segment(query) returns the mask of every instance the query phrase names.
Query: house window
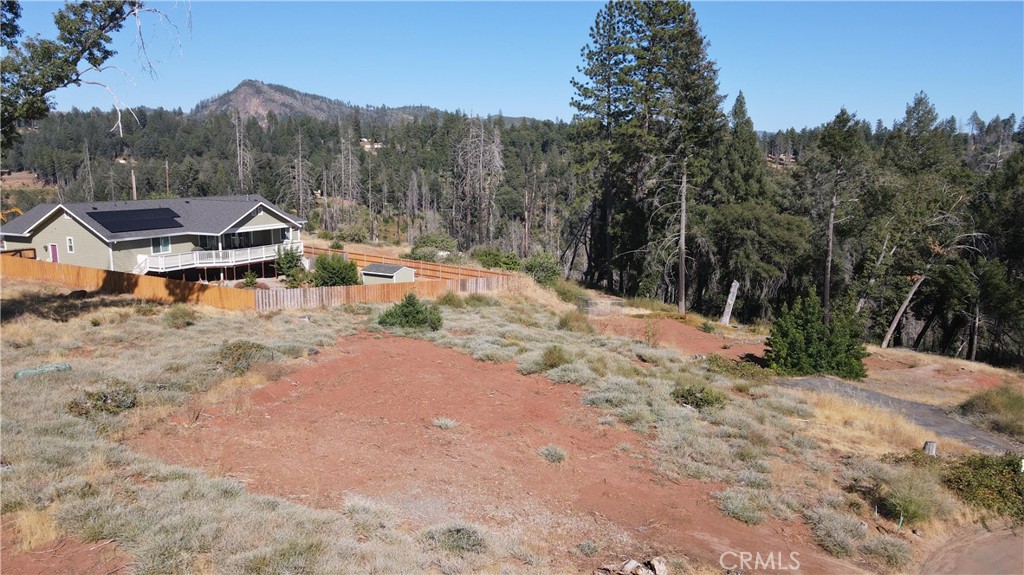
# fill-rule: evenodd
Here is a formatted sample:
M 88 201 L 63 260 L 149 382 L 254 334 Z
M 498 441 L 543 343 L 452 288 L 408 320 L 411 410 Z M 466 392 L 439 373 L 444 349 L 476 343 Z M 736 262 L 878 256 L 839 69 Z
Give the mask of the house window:
M 70 254 L 74 253 L 74 242 L 73 237 L 66 237 L 66 244 L 67 252 Z
M 170 241 L 169 237 L 160 237 L 158 238 L 152 238 L 152 253 L 155 254 L 170 253 Z
M 201 235 L 199 237 L 199 241 L 198 245 L 205 250 L 217 250 L 217 240 L 216 236 L 209 236 Z

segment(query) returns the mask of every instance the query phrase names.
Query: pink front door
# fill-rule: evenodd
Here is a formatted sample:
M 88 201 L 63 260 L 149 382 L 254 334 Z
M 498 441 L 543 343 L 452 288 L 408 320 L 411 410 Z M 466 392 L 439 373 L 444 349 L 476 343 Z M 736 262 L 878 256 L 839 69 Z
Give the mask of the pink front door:
M 57 244 L 49 244 L 49 250 L 51 259 L 50 261 L 54 263 L 58 263 L 58 248 Z

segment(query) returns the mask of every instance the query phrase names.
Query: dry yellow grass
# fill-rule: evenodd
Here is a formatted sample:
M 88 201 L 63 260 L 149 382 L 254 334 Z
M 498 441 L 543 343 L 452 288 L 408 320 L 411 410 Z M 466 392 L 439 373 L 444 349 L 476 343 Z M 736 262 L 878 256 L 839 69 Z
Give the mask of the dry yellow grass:
M 531 277 L 515 272 L 510 279 L 507 285 L 498 292 L 498 297 L 505 302 L 513 301 L 517 299 L 522 299 L 542 305 L 558 313 L 563 313 L 575 309 L 575 305 L 562 301 L 553 291 L 539 286 Z
M 963 443 L 950 439 L 937 439 L 934 433 L 891 411 L 869 406 L 831 394 L 806 391 L 798 391 L 815 410 L 815 418 L 808 422 L 807 433 L 822 443 L 840 451 L 878 456 L 895 451 L 903 451 L 921 448 L 925 441 L 937 440 L 943 453 L 969 453 L 974 451 Z
M 19 511 L 14 514 L 14 529 L 17 542 L 17 549 L 23 552 L 40 546 L 56 539 L 59 534 L 53 515 L 53 507 L 51 507 L 43 510 L 29 509 Z

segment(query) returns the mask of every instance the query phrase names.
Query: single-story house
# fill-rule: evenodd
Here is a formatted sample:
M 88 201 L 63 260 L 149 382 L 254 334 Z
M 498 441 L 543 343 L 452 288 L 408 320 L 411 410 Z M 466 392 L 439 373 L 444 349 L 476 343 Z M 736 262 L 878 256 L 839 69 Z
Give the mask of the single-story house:
M 227 269 L 275 261 L 278 248 L 302 251 L 301 230 L 306 220 L 287 213 L 260 196 L 242 195 L 107 202 L 91 202 L 39 205 L 0 227 L 0 247 L 3 251 L 33 248 L 39 260 L 138 274 L 175 272 L 202 269 Z
M 410 283 L 415 281 L 415 270 L 405 266 L 389 264 L 373 263 L 365 266 L 360 272 L 363 285 L 369 285 L 389 283 Z

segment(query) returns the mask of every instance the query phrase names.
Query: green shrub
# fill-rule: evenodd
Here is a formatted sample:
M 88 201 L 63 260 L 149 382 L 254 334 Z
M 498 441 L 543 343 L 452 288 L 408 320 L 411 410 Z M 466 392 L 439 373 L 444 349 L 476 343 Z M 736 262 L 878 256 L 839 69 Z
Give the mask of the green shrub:
M 969 454 L 951 460 L 942 474 L 942 482 L 963 501 L 1011 518 L 1018 525 L 1024 524 L 1024 481 L 1020 472 L 1022 455 L 1009 453 L 1003 455 Z
M 486 246 L 482 246 L 473 250 L 472 257 L 486 268 L 493 269 L 500 269 L 512 271 L 519 271 L 521 264 L 519 257 L 514 254 L 505 253 L 494 247 Z
M 595 331 L 586 314 L 578 310 L 572 310 L 560 316 L 557 327 L 562 330 L 585 334 L 593 334 Z
M 448 291 L 438 297 L 435 304 L 453 308 L 463 308 L 465 304 L 464 300 L 459 295 L 452 291 Z
M 446 552 L 460 557 L 470 553 L 483 553 L 487 547 L 486 540 L 477 528 L 469 525 L 456 524 L 445 527 L 432 529 L 426 532 L 426 540 L 432 545 Z
M 550 346 L 545 349 L 541 357 L 540 368 L 541 371 L 546 371 L 573 361 L 567 351 L 559 345 L 555 344 Z
M 586 557 L 591 557 L 595 555 L 599 550 L 598 546 L 593 542 L 588 540 L 582 542 L 577 545 L 579 552 Z
M 335 237 L 329 244 L 329 248 L 335 250 L 344 250 L 344 242 L 339 238 Z
M 90 391 L 85 391 L 82 396 L 69 402 L 67 406 L 68 413 L 80 417 L 86 417 L 99 413 L 115 415 L 136 407 L 138 401 L 136 392 L 123 381 L 115 379 L 107 389 Z
M 902 521 L 907 524 L 917 523 L 945 513 L 948 509 L 948 499 L 934 475 L 926 469 L 903 469 L 883 483 L 878 490 L 879 511 L 894 521 Z
M 181 329 L 193 325 L 199 316 L 198 312 L 187 304 L 177 303 L 168 308 L 163 317 L 163 322 L 165 326 L 175 329 Z
M 861 329 L 852 313 L 840 306 L 833 310 L 830 323 L 826 326 L 823 320 L 823 309 L 820 301 L 812 290 L 806 297 L 797 298 L 791 309 L 784 306 L 781 314 L 772 325 L 767 344 L 768 349 L 766 356 L 772 369 L 783 375 L 830 374 L 849 379 L 861 379 L 867 374 L 862 359 L 868 355 L 860 339 Z
M 358 269 L 355 262 L 346 259 L 343 254 L 322 254 L 316 258 L 313 273 L 313 284 L 318 287 L 360 285 L 360 281 Z
M 563 449 L 555 445 L 549 445 L 540 449 L 538 452 L 543 458 L 552 463 L 562 463 L 567 455 Z
M 258 277 L 256 273 L 251 270 L 247 270 L 244 276 L 243 283 L 243 287 L 249 289 L 255 289 L 258 283 Z
M 995 431 L 1024 439 L 1024 396 L 1016 388 L 1009 384 L 1003 385 L 977 393 L 958 407 L 959 412 L 975 421 L 983 427 Z
M 553 287 L 556 293 L 561 300 L 575 305 L 579 303 L 581 299 L 586 298 L 586 291 L 576 282 L 559 278 L 555 283 Z
M 671 394 L 672 398 L 680 405 L 688 405 L 696 409 L 701 410 L 719 407 L 725 404 L 727 400 L 727 395 L 723 392 L 709 386 L 701 384 L 678 384 L 673 390 Z
M 433 331 L 439 330 L 442 326 L 443 321 L 438 307 L 422 302 L 410 291 L 402 301 L 388 309 L 380 316 L 379 324 L 386 327 L 402 327 L 417 328 L 426 327 Z
M 524 271 L 533 277 L 534 280 L 540 285 L 548 287 L 553 287 L 561 276 L 561 265 L 554 255 L 546 252 L 542 252 L 533 256 L 525 261 L 523 265 Z
M 275 266 L 278 274 L 289 277 L 297 271 L 301 269 L 302 253 L 297 250 L 277 247 L 277 258 Z
M 708 333 L 715 333 L 716 329 L 715 325 L 708 321 L 704 321 L 699 328 L 701 332 Z
M 338 228 L 334 235 L 335 239 L 346 242 L 359 243 L 365 243 L 369 236 L 367 229 L 363 223 L 345 225 Z
M 406 258 L 421 261 L 428 261 L 433 262 L 442 259 L 439 255 L 443 252 L 450 254 L 456 250 L 457 246 L 456 240 L 446 234 L 440 233 L 428 233 L 417 238 L 414 243 L 411 252 L 405 255 Z
M 480 293 L 473 293 L 466 296 L 464 302 L 469 307 L 490 307 L 499 305 L 500 303 L 496 298 Z
M 273 350 L 259 343 L 246 340 L 239 340 L 222 344 L 218 352 L 219 363 L 224 370 L 232 374 L 238 375 L 248 371 L 254 364 L 271 361 L 275 358 L 276 354 Z
M 752 362 L 730 360 L 717 354 L 709 354 L 705 362 L 709 371 L 723 375 L 731 379 L 740 379 L 755 385 L 746 387 L 743 391 L 747 391 L 754 386 L 769 383 L 774 373 L 769 369 L 763 368 Z

